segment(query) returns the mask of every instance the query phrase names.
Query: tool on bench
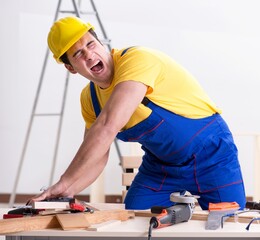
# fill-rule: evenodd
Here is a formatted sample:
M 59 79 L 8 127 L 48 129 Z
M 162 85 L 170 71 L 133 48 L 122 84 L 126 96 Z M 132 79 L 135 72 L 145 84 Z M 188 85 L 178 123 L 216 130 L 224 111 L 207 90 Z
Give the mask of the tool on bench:
M 16 218 L 24 217 L 27 216 L 31 216 L 38 215 L 40 211 L 42 211 L 45 209 L 34 209 L 30 206 L 22 206 L 24 207 L 20 207 L 10 210 L 10 212 L 9 210 L 7 214 L 3 214 L 3 219 Z
M 170 195 L 170 200 L 175 203 L 173 206 L 169 207 L 152 207 L 151 210 L 152 213 L 159 213 L 159 215 L 158 216 L 154 216 L 150 219 L 150 223 L 148 235 L 148 239 L 151 239 L 151 233 L 153 228 L 160 228 L 165 227 L 179 223 L 188 221 L 191 219 L 193 211 L 195 207 L 195 199 L 200 197 L 196 196 L 190 195 L 180 195 L 180 193 L 179 192 L 175 192 Z
M 223 223 L 223 222 L 237 211 L 240 207 L 238 203 L 234 202 L 222 202 L 218 203 L 209 203 L 209 212 L 207 220 L 205 227 L 206 230 L 215 230 L 219 228 Z
M 248 201 L 246 203 L 246 208 L 249 209 L 255 209 L 260 210 L 260 202 L 256 202 Z
M 58 197 L 60 198 L 56 198 L 46 199 L 38 202 L 34 202 L 30 205 L 19 207 L 9 211 L 8 213 L 3 215 L 3 219 L 13 218 L 17 218 L 21 217 L 28 216 L 42 215 L 59 213 L 66 212 L 74 213 L 81 212 L 89 212 L 93 214 L 94 210 L 86 206 L 82 203 L 74 198 L 68 198 Z M 62 205 L 57 205 L 57 203 L 65 203 Z
M 53 198 L 47 199 L 40 201 L 36 202 L 32 202 L 32 207 L 36 209 L 40 208 L 45 209 L 64 209 L 64 211 L 69 210 L 67 211 L 74 212 L 85 212 L 83 211 L 89 212 L 93 212 L 93 209 L 91 209 L 88 207 L 86 205 L 83 201 L 80 201 L 74 198 L 64 197 L 59 197 L 57 198 Z
M 58 197 L 56 198 L 50 198 L 39 201 L 31 201 L 30 204 L 33 207 L 31 208 L 38 209 L 40 208 L 45 209 L 66 209 L 70 208 L 70 204 L 76 202 L 76 200 L 75 198 L 65 197 Z

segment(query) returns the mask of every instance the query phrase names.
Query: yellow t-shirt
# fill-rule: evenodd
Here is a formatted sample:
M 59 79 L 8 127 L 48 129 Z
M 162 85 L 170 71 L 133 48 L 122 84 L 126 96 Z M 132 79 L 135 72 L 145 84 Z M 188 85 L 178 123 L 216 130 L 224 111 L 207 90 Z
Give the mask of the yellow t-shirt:
M 216 113 L 221 113 L 221 111 L 211 100 L 193 76 L 171 58 L 163 53 L 158 51 L 142 47 L 131 47 L 121 56 L 124 49 L 121 50 L 113 49 L 111 53 L 114 61 L 114 75 L 111 86 L 106 89 L 102 89 L 95 85 L 95 88 L 101 109 L 103 108 L 116 85 L 121 82 L 131 80 L 141 82 L 148 86 L 146 97 L 156 104 L 174 113 L 188 118 L 197 119 L 209 116 Z M 81 104 L 82 114 L 88 129 L 96 119 L 91 99 L 89 83 L 82 91 L 81 96 Z M 124 128 L 127 129 L 137 124 L 149 116 L 151 112 L 150 109 L 142 104 L 140 104 Z

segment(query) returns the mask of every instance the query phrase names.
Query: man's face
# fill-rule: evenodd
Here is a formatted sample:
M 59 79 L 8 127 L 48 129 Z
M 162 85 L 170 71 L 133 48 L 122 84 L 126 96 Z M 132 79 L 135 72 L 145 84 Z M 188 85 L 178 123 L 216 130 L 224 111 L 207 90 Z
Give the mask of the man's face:
M 93 35 L 88 32 L 66 52 L 71 65 L 65 65 L 68 70 L 73 73 L 78 73 L 83 76 L 92 81 L 102 88 L 106 88 L 110 86 L 113 77 L 114 69 L 113 60 L 110 54 L 105 48 Z

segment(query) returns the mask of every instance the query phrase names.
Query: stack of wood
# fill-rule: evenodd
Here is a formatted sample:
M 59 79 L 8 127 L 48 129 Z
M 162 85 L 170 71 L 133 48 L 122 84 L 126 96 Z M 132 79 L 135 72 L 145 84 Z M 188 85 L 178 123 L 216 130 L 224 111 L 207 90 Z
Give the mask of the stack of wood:
M 40 210 L 37 215 L 28 216 L 20 217 L 15 214 L 13 218 L 4 219 L 0 220 L 0 235 L 8 234 L 13 233 L 25 231 L 39 230 L 46 229 L 61 229 L 66 230 L 79 229 L 96 230 L 97 227 L 102 227 L 102 224 L 108 224 L 115 221 L 125 221 L 129 219 L 134 217 L 134 211 L 128 211 L 124 209 L 124 204 L 94 204 L 90 205 L 84 202 L 80 202 L 81 205 L 85 205 L 87 211 L 76 211 L 70 208 L 70 204 L 67 202 L 59 202 L 36 202 L 32 203 L 32 209 L 38 209 Z M 95 227 L 96 224 L 100 224 Z

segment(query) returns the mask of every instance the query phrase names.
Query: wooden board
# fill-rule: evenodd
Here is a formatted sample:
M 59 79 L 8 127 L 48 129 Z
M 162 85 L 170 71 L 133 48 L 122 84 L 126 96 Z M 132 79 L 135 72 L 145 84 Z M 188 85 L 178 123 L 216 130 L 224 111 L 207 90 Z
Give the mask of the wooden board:
M 87 219 L 85 218 L 84 213 L 76 213 L 74 214 L 57 214 L 56 216 L 63 230 L 83 229 L 86 229 L 91 226 L 91 225 Z
M 124 211 L 125 207 L 125 204 L 121 203 L 92 203 L 84 202 L 84 204 L 85 206 L 95 210 L 106 210 L 123 209 Z
M 135 177 L 137 173 L 123 173 L 122 176 L 122 186 L 129 186 L 131 185 L 133 180 Z
M 249 223 L 256 215 L 253 213 L 248 212 L 248 213 L 238 215 L 238 218 L 233 217 L 229 217 L 226 221 L 227 222 L 234 222 L 245 223 Z M 207 221 L 208 215 L 208 211 L 197 211 L 192 214 L 191 220 Z M 144 210 L 140 211 L 136 210 L 135 212 L 134 210 L 135 216 L 144 217 L 148 217 L 157 216 L 158 214 L 151 213 L 149 210 Z M 254 221 L 253 223 L 258 224 L 258 221 Z
M 130 211 L 118 209 L 113 209 L 115 210 L 110 210 L 98 211 L 93 214 L 89 213 L 85 214 L 85 216 L 91 225 L 93 224 L 97 224 L 108 221 L 109 220 L 118 220 L 125 221 L 129 219 L 130 218 L 134 218 L 134 216 L 135 216 L 133 211 Z
M 69 201 L 65 202 L 53 201 L 32 201 L 31 205 L 33 209 L 70 209 L 70 205 Z
M 54 228 L 60 228 L 60 225 L 55 215 L 51 215 L 49 216 L 42 216 L 26 217 L 20 218 L 6 219 L 0 220 L 0 234 L 5 235 L 3 234 L 11 233 L 36 230 Z
M 122 166 L 124 169 L 131 168 L 139 168 L 140 164 L 141 166 L 142 160 L 142 156 L 123 156 L 121 160 L 122 160 Z
M 46 216 L 38 216 L 18 218 L 0 220 L 0 235 L 11 233 L 26 231 L 39 230 L 46 229 L 59 228 L 63 228 L 55 215 L 48 215 Z M 112 220 L 116 220 L 125 221 L 129 219 L 134 217 L 134 211 L 128 211 L 120 209 L 115 209 L 113 210 L 96 211 L 93 213 L 82 213 L 87 223 L 85 223 L 90 225 L 97 224 Z M 73 228 L 72 224 L 71 226 L 66 225 L 68 224 L 63 222 L 65 228 Z M 73 217 L 74 214 L 60 214 L 65 216 L 66 215 Z M 63 220 L 63 217 L 59 218 Z

